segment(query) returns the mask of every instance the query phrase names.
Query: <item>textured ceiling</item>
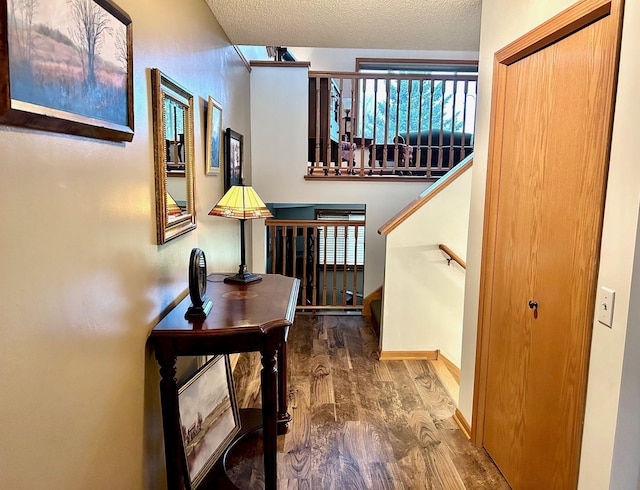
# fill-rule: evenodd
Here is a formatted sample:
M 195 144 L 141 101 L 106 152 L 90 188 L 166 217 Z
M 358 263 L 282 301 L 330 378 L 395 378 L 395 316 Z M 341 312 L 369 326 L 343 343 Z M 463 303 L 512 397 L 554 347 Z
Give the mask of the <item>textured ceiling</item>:
M 232 43 L 239 45 L 258 45 L 348 48 L 477 51 L 479 46 L 481 0 L 205 0 Z

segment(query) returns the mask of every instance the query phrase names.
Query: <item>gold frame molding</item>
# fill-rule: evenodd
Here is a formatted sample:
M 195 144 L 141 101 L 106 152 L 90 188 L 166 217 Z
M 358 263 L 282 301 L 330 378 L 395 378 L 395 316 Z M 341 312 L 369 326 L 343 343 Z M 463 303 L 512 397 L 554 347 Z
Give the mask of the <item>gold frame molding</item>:
M 158 68 L 151 68 L 151 77 L 152 109 L 154 147 L 157 244 L 163 244 L 172 239 L 196 228 L 194 172 L 194 109 L 193 95 L 165 75 Z M 169 172 L 167 164 L 167 143 L 165 105 L 167 101 L 182 108 L 183 128 L 184 171 Z M 185 201 L 184 208 L 177 209 L 175 200 L 169 195 L 167 185 L 168 179 L 178 179 L 184 177 L 185 189 Z M 170 212 L 170 208 L 176 209 L 175 215 Z

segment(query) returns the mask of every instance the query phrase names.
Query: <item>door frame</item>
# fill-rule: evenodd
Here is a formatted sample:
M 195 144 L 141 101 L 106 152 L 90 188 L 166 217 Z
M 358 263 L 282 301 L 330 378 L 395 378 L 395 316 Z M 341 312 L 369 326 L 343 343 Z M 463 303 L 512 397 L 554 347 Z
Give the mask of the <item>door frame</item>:
M 499 203 L 500 178 L 502 165 L 502 139 L 506 94 L 506 79 L 508 66 L 544 48 L 603 18 L 611 15 L 614 20 L 613 27 L 616 31 L 615 66 L 618 67 L 621 37 L 624 0 L 581 0 L 495 53 L 494 60 L 487 174 L 485 200 L 480 284 L 472 419 L 471 430 L 471 441 L 474 445 L 483 446 L 487 384 L 488 380 L 488 360 L 491 320 L 491 306 L 496 255 L 497 214 Z M 604 117 L 608 119 L 607 146 L 610 149 L 615 99 L 615 89 L 617 82 L 617 70 L 611 74 L 612 90 L 611 100 Z M 586 402 L 586 385 L 578 401 L 583 407 Z M 590 350 L 590 342 L 586 349 Z M 595 305 L 595 290 L 593 300 Z M 581 432 L 577 437 L 582 438 Z

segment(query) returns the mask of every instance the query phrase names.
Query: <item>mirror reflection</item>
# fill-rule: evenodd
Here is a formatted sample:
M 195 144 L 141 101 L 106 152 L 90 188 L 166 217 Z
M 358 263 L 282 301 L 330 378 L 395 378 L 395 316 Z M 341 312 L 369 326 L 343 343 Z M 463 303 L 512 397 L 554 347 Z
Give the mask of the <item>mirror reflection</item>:
M 194 204 L 194 183 L 193 174 L 194 166 L 193 133 L 193 96 L 158 70 L 152 68 L 152 95 L 154 107 L 154 136 L 155 152 L 157 231 L 158 244 L 161 244 L 196 227 Z
M 167 188 L 166 192 L 167 204 L 166 208 L 167 220 L 170 223 L 183 216 L 187 213 L 187 192 L 185 173 L 185 112 L 184 108 L 180 103 L 165 95 L 164 102 L 165 157 L 166 161 Z
M 166 165 L 168 176 L 184 176 L 185 163 L 184 142 L 184 123 L 185 113 L 184 108 L 181 104 L 165 95 L 164 102 L 165 129 L 166 161 Z

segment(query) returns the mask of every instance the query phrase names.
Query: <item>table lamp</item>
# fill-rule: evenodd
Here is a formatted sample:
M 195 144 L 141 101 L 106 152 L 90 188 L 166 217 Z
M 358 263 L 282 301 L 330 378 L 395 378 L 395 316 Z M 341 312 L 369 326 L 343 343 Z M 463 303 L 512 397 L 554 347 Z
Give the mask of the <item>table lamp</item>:
M 237 185 L 231 187 L 208 214 L 214 216 L 233 218 L 240 220 L 241 262 L 237 275 L 229 276 L 224 279 L 224 283 L 236 283 L 245 284 L 262 280 L 262 276 L 247 272 L 245 252 L 245 233 L 244 226 L 246 220 L 250 219 L 267 218 L 272 217 L 271 213 L 253 188 L 247 185 Z

